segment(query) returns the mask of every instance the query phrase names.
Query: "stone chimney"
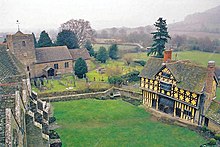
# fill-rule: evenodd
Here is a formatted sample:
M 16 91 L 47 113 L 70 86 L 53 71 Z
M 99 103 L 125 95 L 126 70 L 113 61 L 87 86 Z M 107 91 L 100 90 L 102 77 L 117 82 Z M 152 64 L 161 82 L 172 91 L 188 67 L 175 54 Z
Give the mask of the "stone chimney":
M 207 69 L 208 71 L 206 81 L 206 88 L 205 88 L 207 93 L 209 93 L 209 99 L 212 99 L 212 92 L 213 88 L 212 90 L 213 86 L 213 78 L 215 75 L 215 61 L 209 61 L 208 64 Z
M 168 49 L 170 50 L 165 50 L 164 53 L 164 63 L 169 62 L 171 61 L 172 57 L 172 49 Z

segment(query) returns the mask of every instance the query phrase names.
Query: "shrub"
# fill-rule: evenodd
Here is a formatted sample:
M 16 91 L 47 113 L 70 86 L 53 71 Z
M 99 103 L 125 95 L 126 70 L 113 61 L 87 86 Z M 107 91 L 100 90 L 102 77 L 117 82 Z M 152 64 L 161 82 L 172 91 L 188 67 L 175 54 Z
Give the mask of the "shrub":
M 123 83 L 123 79 L 121 77 L 117 76 L 113 76 L 111 77 L 110 78 L 109 76 L 108 81 L 110 84 L 119 85 Z
M 133 61 L 136 63 L 142 65 L 140 66 L 144 66 L 146 63 L 146 61 L 142 60 L 136 60 L 138 61 Z
M 49 138 L 52 139 L 59 139 L 60 138 L 58 134 L 55 130 L 50 130 L 49 133 Z
M 220 134 L 215 134 L 215 138 L 214 136 L 215 139 L 220 141 Z
M 131 82 L 139 81 L 139 77 L 138 77 L 140 72 L 138 71 L 133 71 L 129 73 L 122 76 L 120 77 L 126 81 Z
M 56 121 L 56 118 L 54 117 L 49 117 L 49 124 L 50 124 Z
M 216 140 L 213 138 L 210 139 L 208 144 L 211 145 L 216 145 Z

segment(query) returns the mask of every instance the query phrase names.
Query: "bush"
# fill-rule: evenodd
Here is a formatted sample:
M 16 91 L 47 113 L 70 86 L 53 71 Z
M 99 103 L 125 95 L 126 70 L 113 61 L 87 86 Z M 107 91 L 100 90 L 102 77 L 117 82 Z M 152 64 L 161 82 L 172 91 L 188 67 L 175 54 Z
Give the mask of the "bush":
M 211 145 L 216 145 L 216 140 L 213 138 L 210 139 L 208 144 Z
M 50 124 L 56 121 L 56 118 L 54 117 L 49 117 L 49 124 Z
M 146 61 L 142 60 L 136 60 L 138 61 L 133 61 L 136 63 L 142 65 L 140 66 L 144 66 L 146 63 Z
M 138 77 L 140 72 L 138 71 L 133 71 L 129 73 L 122 76 L 120 77 L 126 81 L 131 82 L 139 81 L 139 77 Z
M 121 77 L 117 76 L 113 76 L 111 77 L 110 78 L 109 76 L 108 81 L 110 84 L 119 85 L 123 83 L 123 79 Z
M 49 133 L 49 138 L 52 139 L 59 139 L 60 138 L 58 134 L 55 130 L 50 130 Z
M 214 136 L 215 139 L 220 141 L 220 134 L 215 134 L 215 138 Z

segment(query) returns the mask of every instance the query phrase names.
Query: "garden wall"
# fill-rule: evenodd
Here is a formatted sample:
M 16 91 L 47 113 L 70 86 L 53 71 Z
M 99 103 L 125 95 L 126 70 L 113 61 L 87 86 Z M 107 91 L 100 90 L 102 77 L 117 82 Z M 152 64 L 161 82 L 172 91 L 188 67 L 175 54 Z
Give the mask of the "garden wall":
M 133 92 L 125 89 L 113 87 L 105 91 L 99 92 L 86 93 L 80 94 L 66 95 L 50 97 L 46 97 L 40 98 L 41 100 L 53 102 L 63 101 L 76 100 L 80 99 L 93 98 L 106 99 L 110 98 L 110 96 L 117 92 L 120 92 L 120 95 L 123 97 L 128 98 L 135 99 L 139 101 L 142 101 L 142 95 L 141 93 Z

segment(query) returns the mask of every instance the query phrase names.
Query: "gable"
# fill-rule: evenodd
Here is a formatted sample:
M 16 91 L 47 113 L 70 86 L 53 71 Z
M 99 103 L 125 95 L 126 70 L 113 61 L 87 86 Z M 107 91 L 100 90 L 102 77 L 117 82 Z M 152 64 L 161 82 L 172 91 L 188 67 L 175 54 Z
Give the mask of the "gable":
M 155 76 L 155 79 L 160 79 L 160 81 L 161 81 L 172 84 L 175 83 L 176 83 L 176 79 L 175 78 L 169 69 L 165 66 L 162 68 L 161 69 Z

